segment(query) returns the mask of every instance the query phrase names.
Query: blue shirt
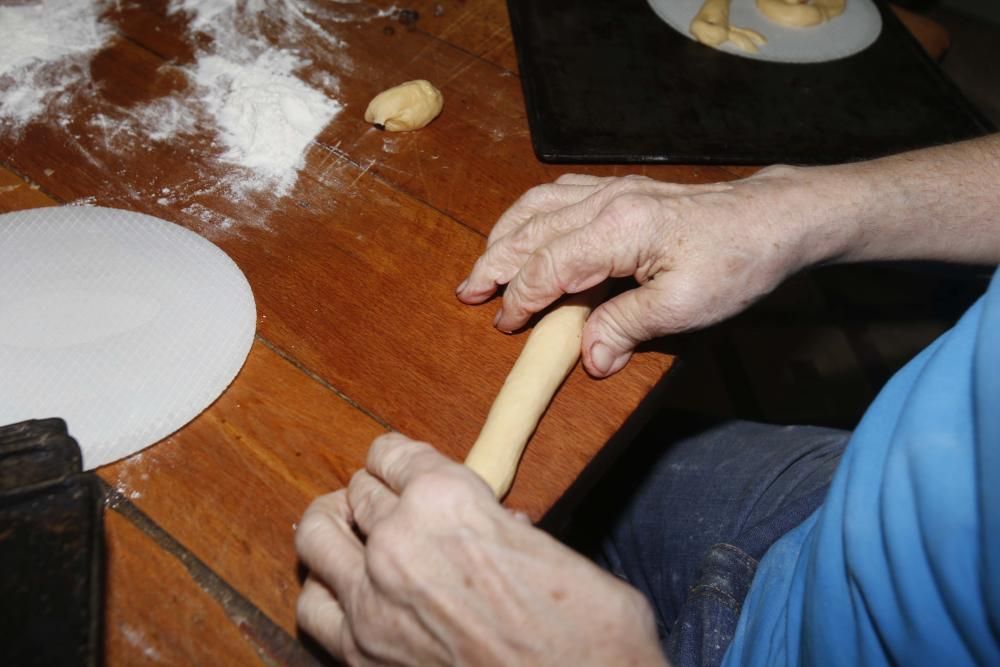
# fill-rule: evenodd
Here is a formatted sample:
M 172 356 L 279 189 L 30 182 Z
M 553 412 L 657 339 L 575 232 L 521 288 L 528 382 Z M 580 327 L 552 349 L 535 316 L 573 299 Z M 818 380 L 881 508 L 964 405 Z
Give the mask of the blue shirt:
M 885 664 L 941 666 L 972 663 L 1000 665 L 1000 271 L 985 294 L 957 324 L 896 374 L 876 398 L 851 438 L 823 506 L 806 521 L 775 543 L 762 560 L 743 607 L 737 630 L 723 665 Z

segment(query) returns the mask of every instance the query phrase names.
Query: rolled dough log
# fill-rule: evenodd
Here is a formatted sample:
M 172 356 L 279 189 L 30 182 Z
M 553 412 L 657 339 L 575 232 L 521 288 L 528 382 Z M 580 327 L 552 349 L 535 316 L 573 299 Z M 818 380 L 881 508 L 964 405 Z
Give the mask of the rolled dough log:
M 693 19 L 689 28 L 691 34 L 699 42 L 712 47 L 717 48 L 728 41 L 747 52 L 756 53 L 759 47 L 765 44 L 767 40 L 759 32 L 746 28 L 731 26 L 729 20 L 730 0 L 706 0 Z
M 372 99 L 364 115 L 366 121 L 372 123 L 378 128 L 394 132 L 420 129 L 430 123 L 443 109 L 443 96 L 439 90 L 426 80 L 421 79 L 406 82 L 382 92 Z
M 797 28 L 810 27 L 831 20 L 844 12 L 846 0 L 756 0 L 757 7 L 767 18 L 781 25 Z
M 580 357 L 581 336 L 585 322 L 595 303 L 603 294 L 603 287 L 571 297 L 541 319 L 531 332 L 520 355 L 506 379 L 491 408 L 480 434 L 465 460 L 465 464 L 481 476 L 493 490 L 498 499 L 503 497 L 510 488 L 519 461 L 526 445 L 553 396 Z

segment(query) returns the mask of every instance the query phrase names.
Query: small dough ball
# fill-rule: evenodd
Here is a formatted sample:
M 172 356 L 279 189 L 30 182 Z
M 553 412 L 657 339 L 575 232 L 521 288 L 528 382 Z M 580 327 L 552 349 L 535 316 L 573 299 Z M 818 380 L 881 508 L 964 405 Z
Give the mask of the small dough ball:
M 838 17 L 845 11 L 845 0 L 756 0 L 757 7 L 766 17 L 777 24 L 793 28 L 803 28 L 815 26 Z
M 438 116 L 443 107 L 443 94 L 425 79 L 409 81 L 379 93 L 369 104 L 364 116 L 366 121 L 374 124 L 377 128 L 395 132 L 416 130 L 425 126 Z

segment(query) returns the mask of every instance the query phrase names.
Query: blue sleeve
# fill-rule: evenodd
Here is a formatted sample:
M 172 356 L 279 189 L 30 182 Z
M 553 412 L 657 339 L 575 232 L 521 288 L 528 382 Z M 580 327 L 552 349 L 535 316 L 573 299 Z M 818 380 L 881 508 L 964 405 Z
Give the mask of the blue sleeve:
M 993 639 L 1000 637 L 1000 471 L 1000 385 L 1000 298 L 985 299 L 980 322 L 975 360 L 976 373 L 974 379 L 976 426 L 978 443 L 977 482 L 979 490 L 979 511 L 982 518 L 979 537 L 982 548 L 983 573 L 981 594 L 986 602 Z M 1000 272 L 993 279 L 990 292 L 999 292 Z
M 1000 664 L 1000 614 L 1000 437 L 1000 278 L 995 277 L 985 296 L 950 330 L 901 370 L 885 387 L 853 434 L 823 507 L 808 521 L 775 544 L 762 561 L 744 606 L 725 664 L 904 664 L 909 665 Z

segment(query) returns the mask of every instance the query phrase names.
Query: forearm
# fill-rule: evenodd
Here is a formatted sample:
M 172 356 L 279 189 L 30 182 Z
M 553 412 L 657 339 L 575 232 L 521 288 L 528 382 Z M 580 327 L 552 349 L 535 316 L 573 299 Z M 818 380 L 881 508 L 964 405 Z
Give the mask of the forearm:
M 980 139 L 902 154 L 868 162 L 797 170 L 803 186 L 799 196 L 818 198 L 824 212 L 803 235 L 802 264 L 902 259 L 935 260 L 987 265 L 1000 263 L 1000 134 Z

